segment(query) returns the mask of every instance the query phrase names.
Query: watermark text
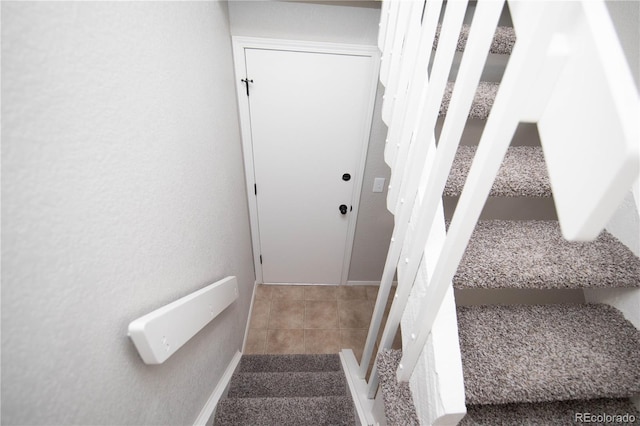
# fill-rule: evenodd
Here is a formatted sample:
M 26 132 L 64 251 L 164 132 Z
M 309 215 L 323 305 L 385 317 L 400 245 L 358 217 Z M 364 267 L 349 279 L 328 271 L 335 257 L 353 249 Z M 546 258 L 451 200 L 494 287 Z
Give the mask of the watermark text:
M 583 412 L 581 413 L 574 413 L 574 422 L 579 423 L 597 423 L 601 424 L 612 423 L 619 423 L 634 424 L 636 421 L 636 416 L 630 413 L 620 414 L 596 413 Z

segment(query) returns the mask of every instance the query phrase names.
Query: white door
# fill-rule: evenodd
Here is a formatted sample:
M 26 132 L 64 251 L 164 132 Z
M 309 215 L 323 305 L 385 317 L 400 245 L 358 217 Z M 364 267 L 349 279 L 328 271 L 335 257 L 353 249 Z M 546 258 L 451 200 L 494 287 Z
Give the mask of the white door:
M 309 283 L 338 284 L 346 280 L 365 155 L 372 113 L 376 62 L 369 56 L 255 48 L 244 48 L 245 79 L 250 80 L 248 102 L 253 170 L 257 229 L 253 229 L 255 254 L 261 261 L 262 283 Z

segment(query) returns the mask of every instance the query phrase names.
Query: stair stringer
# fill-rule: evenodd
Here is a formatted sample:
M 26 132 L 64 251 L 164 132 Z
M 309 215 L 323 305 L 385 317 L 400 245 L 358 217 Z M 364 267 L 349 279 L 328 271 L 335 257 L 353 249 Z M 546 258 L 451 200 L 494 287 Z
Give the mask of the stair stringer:
M 640 212 L 638 206 L 639 196 L 637 199 L 634 192 L 639 183 L 637 181 L 633 190 L 628 193 L 624 200 L 607 225 L 606 230 L 618 239 L 636 255 L 640 257 Z M 604 288 L 602 289 L 584 289 L 585 300 L 589 303 L 603 303 L 614 307 L 623 313 L 624 317 L 640 330 L 640 288 Z M 640 410 L 640 395 L 631 399 L 636 407 Z
M 634 195 L 630 191 L 607 225 L 606 230 L 628 247 L 634 255 L 640 257 L 640 214 L 633 199 Z M 584 292 L 586 301 L 593 303 L 603 303 L 608 304 L 616 308 L 622 312 L 626 319 L 630 321 L 637 329 L 640 329 L 640 288 L 605 288 L 601 289 L 585 289 Z
M 458 325 L 452 285 L 448 290 L 436 319 L 429 337 L 409 382 L 420 424 L 431 425 L 444 425 L 457 424 L 466 414 L 465 395 L 461 356 L 458 338 Z M 434 264 L 446 235 L 442 204 L 440 204 L 424 253 L 417 276 L 401 321 L 403 350 L 406 350 L 406 342 L 410 342 L 412 338 L 404 330 L 415 330 L 415 323 L 424 302 L 425 291 L 430 273 L 427 264 Z M 400 280 L 404 272 L 404 262 L 400 262 L 398 270 Z

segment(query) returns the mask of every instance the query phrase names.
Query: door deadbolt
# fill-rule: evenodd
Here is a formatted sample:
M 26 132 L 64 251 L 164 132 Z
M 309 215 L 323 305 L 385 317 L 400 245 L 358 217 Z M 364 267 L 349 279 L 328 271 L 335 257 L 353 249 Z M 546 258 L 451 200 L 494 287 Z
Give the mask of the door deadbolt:
M 346 173 L 342 175 L 342 180 L 345 181 L 349 181 L 351 179 L 351 175 L 348 173 Z
M 339 206 L 339 209 L 342 215 L 345 215 L 347 213 L 348 207 L 345 205 L 343 204 Z

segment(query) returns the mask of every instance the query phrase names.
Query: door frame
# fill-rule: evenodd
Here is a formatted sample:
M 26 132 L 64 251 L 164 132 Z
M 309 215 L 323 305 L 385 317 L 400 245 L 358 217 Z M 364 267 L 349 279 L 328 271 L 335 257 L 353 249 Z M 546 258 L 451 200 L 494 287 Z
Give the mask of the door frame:
M 261 260 L 261 251 L 257 201 L 255 194 L 255 177 L 249 106 L 245 85 L 239 80 L 252 77 L 245 75 L 246 63 L 244 49 L 259 49 L 303 52 L 337 54 L 368 57 L 371 61 L 371 87 L 366 107 L 368 112 L 360 148 L 361 154 L 356 168 L 357 172 L 354 181 L 354 188 L 351 203 L 353 210 L 349 216 L 342 271 L 341 282 L 344 286 L 347 282 L 354 240 L 360 198 L 371 130 L 380 64 L 380 55 L 377 46 L 304 41 L 237 36 L 232 36 L 232 42 L 235 72 L 234 73 L 239 112 L 246 184 L 250 221 L 255 274 L 257 283 L 263 283 L 263 274 Z

